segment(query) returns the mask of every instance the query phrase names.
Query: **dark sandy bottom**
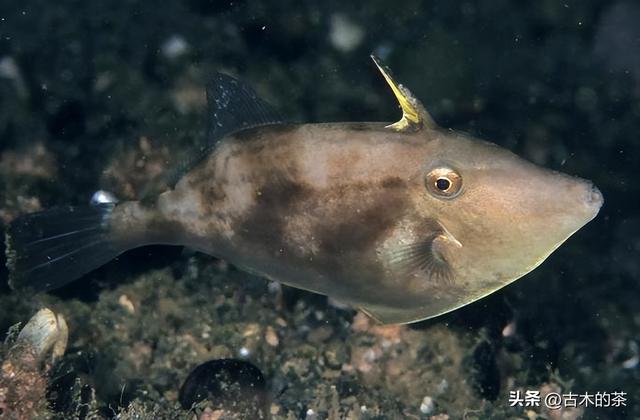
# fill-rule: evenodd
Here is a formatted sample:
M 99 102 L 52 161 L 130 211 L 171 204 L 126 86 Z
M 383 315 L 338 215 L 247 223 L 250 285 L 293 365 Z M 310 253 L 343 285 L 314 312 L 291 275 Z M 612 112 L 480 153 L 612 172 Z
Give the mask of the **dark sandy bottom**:
M 0 226 L 2 230 L 18 214 L 58 205 L 85 204 L 96 189 L 105 188 L 123 199 L 139 196 L 152 179 L 174 165 L 204 137 L 204 85 L 210 72 L 221 69 L 250 81 L 271 102 L 294 121 L 392 120 L 397 117 L 395 103 L 367 58 L 371 50 L 379 53 L 423 102 L 442 126 L 466 130 L 493 141 L 541 164 L 590 179 L 603 191 L 606 203 L 599 216 L 532 273 L 496 294 L 448 315 L 410 326 L 378 326 L 354 310 L 336 307 L 325 298 L 252 277 L 210 257 L 177 248 L 151 247 L 132 251 L 78 281 L 51 293 L 34 296 L 9 290 L 4 269 L 0 270 L 0 332 L 8 338 L 0 348 L 0 418 L 257 418 L 261 415 L 290 419 L 361 418 L 504 419 L 640 418 L 639 334 L 640 330 L 638 175 L 640 115 L 639 7 L 628 1 L 510 2 L 506 1 L 369 3 L 276 1 L 267 3 L 187 0 L 159 6 L 151 2 L 46 2 L 0 3 Z M 17 337 L 17 332 L 43 305 L 64 316 L 70 336 L 65 354 L 54 363 L 37 359 Z M 571 407 L 555 410 L 543 408 L 546 394 L 625 393 L 626 407 Z M 518 392 L 540 392 L 540 406 L 509 405 Z

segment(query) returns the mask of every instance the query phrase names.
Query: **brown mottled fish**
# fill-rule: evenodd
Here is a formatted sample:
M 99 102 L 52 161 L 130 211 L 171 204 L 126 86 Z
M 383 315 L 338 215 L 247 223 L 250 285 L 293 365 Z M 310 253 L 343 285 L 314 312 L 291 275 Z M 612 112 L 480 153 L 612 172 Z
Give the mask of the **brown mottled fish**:
M 359 308 L 384 323 L 410 323 L 443 314 L 488 295 L 533 270 L 566 239 L 597 215 L 604 198 L 591 182 L 539 167 L 499 147 L 455 131 L 439 129 L 421 104 L 406 87 L 396 82 L 387 68 L 376 57 L 372 57 L 399 102 L 404 116 L 395 124 L 358 123 L 287 124 L 247 86 L 224 74 L 216 74 L 208 88 L 209 147 L 166 191 L 149 200 L 56 209 L 23 216 L 11 223 L 6 238 L 10 284 L 16 288 L 31 288 L 38 292 L 62 286 L 103 264 L 129 249 L 149 244 L 184 245 L 224 259 L 245 270 L 285 284 L 327 295 Z

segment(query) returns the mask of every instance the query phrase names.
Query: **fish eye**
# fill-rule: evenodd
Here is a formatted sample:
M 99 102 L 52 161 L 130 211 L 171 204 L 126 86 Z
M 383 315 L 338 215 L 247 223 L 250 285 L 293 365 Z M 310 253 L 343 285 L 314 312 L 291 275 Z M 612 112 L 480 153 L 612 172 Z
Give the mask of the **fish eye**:
M 462 188 L 462 178 L 459 173 L 452 169 L 447 167 L 439 167 L 432 170 L 426 175 L 425 182 L 427 189 L 431 194 L 439 198 L 443 198 L 448 199 L 456 197 L 460 192 Z
M 436 180 L 435 185 L 437 189 L 444 192 L 448 191 L 451 185 L 451 183 L 447 178 L 441 177 Z

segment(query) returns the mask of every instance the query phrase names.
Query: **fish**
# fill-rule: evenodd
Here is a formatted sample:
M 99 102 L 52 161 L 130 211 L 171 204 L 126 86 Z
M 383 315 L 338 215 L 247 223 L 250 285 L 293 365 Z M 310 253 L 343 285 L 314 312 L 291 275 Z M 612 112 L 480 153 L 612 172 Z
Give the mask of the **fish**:
M 321 294 L 357 308 L 380 322 L 390 324 L 411 323 L 442 315 L 489 295 L 533 270 L 567 239 L 596 216 L 604 201 L 601 192 L 589 181 L 535 165 L 497 145 L 454 130 L 440 128 L 421 103 L 378 57 L 370 56 L 390 88 L 403 114 L 396 123 L 360 122 L 302 124 L 287 122 L 247 84 L 224 73 L 215 73 L 206 87 L 208 127 L 205 146 L 178 170 L 168 170 L 165 189 L 150 197 L 118 203 L 111 200 L 86 206 L 59 207 L 17 217 L 6 230 L 6 251 L 10 287 L 41 292 L 57 288 L 77 279 L 129 249 L 152 244 L 182 245 L 225 260 L 244 271 L 290 286 Z

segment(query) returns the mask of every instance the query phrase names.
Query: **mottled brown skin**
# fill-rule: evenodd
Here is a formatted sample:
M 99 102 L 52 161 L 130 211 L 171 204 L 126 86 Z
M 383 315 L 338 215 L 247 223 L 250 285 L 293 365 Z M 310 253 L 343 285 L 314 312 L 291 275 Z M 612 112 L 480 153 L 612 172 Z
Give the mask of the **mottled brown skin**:
M 399 160 L 382 159 L 386 151 L 394 154 L 403 153 L 405 162 L 420 145 L 416 142 L 411 146 L 407 135 L 389 132 L 376 123 L 374 131 L 363 132 L 361 123 L 346 131 L 343 125 L 324 125 L 268 127 L 243 132 L 229 139 L 205 161 L 185 176 L 174 190 L 161 195 L 156 203 L 162 217 L 151 210 L 155 217 L 181 225 L 184 231 L 177 243 L 186 243 L 208 253 L 224 258 L 249 271 L 302 288 L 338 297 L 350 302 L 358 302 L 359 296 L 367 295 L 371 298 L 389 299 L 389 291 L 372 286 L 383 270 L 376 258 L 376 247 L 398 220 L 412 211 L 408 190 L 411 183 L 419 185 L 421 181 L 418 166 L 414 173 L 404 177 L 397 176 Z M 368 161 L 372 154 L 378 154 L 386 167 L 371 168 Z M 173 242 L 180 237 L 171 232 L 163 242 Z M 366 275 L 367 282 L 354 282 L 354 278 Z M 406 298 L 403 293 L 396 293 L 400 305 Z M 140 224 L 136 221 L 129 225 L 134 229 Z
M 114 234 L 135 244 L 162 243 L 186 245 L 222 258 L 250 272 L 300 288 L 325 294 L 360 308 L 384 322 L 411 322 L 444 313 L 484 296 L 532 270 L 561 243 L 596 214 L 603 200 L 588 182 L 537 167 L 496 146 L 455 133 L 427 127 L 414 131 L 397 132 L 377 123 L 347 123 L 267 126 L 243 131 L 226 138 L 214 152 L 182 178 L 173 190 L 162 193 L 151 207 L 136 202 L 119 205 L 114 212 Z M 455 168 L 463 178 L 463 192 L 453 200 L 434 197 L 425 187 L 425 173 L 442 164 Z

